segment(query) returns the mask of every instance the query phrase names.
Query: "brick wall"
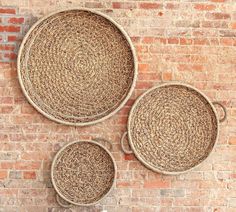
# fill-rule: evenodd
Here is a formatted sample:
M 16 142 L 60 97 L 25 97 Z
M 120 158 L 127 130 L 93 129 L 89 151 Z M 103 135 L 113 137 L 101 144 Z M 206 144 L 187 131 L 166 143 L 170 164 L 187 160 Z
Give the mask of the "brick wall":
M 220 211 L 231 212 L 236 211 L 236 42 L 236 0 L 188 0 L 124 1 L 116 2 L 101 0 L 85 1 L 71 0 L 0 0 L 0 151 L 0 211 L 7 212 L 14 211 L 19 212 L 93 211 L 104 209 L 111 211 L 131 211 L 135 212 L 144 211 L 203 211 L 216 212 Z M 70 127 L 57 124 L 45 118 L 37 112 L 28 104 L 19 87 L 16 71 L 16 60 L 18 48 L 24 34 L 38 18 L 50 12 L 68 6 L 75 6 L 95 8 L 109 15 L 122 25 L 132 38 L 138 54 L 139 66 L 139 73 L 137 85 L 133 95 L 126 105 L 118 114 L 106 121 L 91 127 Z M 164 81 L 177 81 L 186 82 L 202 90 L 213 100 L 221 100 L 228 109 L 228 121 L 221 125 L 219 142 L 214 152 L 208 160 L 195 170 L 178 176 L 166 176 L 155 173 L 146 169 L 131 155 L 122 154 L 119 141 L 122 134 L 126 129 L 127 114 L 135 98 L 149 88 L 160 83 Z M 49 180 L 50 166 L 53 156 L 64 144 L 74 140 L 98 136 L 110 139 L 113 143 L 113 152 L 118 168 L 116 188 L 101 204 L 87 209 L 77 207 L 70 210 L 64 210 L 59 208 L 55 201 L 55 193 Z

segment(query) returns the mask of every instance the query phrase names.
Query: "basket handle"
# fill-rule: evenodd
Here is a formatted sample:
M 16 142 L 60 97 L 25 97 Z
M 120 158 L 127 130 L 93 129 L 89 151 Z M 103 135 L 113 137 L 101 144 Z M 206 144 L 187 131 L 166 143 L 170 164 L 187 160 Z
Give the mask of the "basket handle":
M 124 140 L 125 138 L 128 134 L 127 130 L 126 132 L 124 132 L 123 136 L 122 134 L 121 143 L 121 147 L 122 151 L 126 154 L 131 154 L 134 152 L 131 150 L 127 150 L 124 145 Z
M 223 117 L 219 119 L 220 124 L 221 123 L 224 122 L 227 118 L 227 111 L 224 105 L 221 103 L 217 101 L 211 102 L 214 104 L 212 105 L 217 105 L 221 107 L 224 113 Z
M 60 199 L 62 198 L 57 194 L 56 197 L 57 203 L 61 206 L 65 208 L 69 208 L 73 206 L 71 203 L 67 204 L 63 204 Z
M 113 147 L 112 149 L 112 145 L 110 141 L 103 138 L 94 138 L 94 140 L 100 142 L 107 143 L 109 147 L 108 146 L 108 150 L 112 151 Z

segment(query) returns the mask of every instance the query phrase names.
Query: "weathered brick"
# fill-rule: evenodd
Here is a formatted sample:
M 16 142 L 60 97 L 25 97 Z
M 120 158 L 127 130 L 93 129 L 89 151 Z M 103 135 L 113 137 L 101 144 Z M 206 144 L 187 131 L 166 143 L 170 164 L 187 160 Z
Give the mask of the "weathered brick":
M 0 164 L 0 168 L 3 169 L 13 169 L 14 165 L 14 163 L 12 162 L 1 162 Z
M 36 179 L 36 173 L 33 171 L 26 171 L 22 173 L 24 174 L 23 175 L 24 179 Z
M 9 172 L 9 178 L 12 179 L 21 179 L 22 177 L 22 172 L 20 171 L 13 171 L 15 170 Z
M 166 3 L 165 8 L 169 10 L 177 10 L 179 8 L 179 4 L 177 3 Z
M 3 51 L 13 51 L 15 49 L 15 45 L 11 44 L 0 44 L 0 50 Z
M 152 189 L 159 188 L 169 188 L 170 186 L 170 182 L 168 181 L 158 180 L 154 180 L 156 181 L 150 181 L 144 182 L 144 188 Z
M 228 0 L 210 0 L 211 2 L 220 3 L 226 2 Z
M 139 64 L 139 71 L 142 72 L 147 72 L 148 70 L 149 65 L 147 64 Z
M 141 9 L 159 9 L 163 7 L 163 5 L 159 3 L 140 3 L 139 6 Z
M 30 162 L 26 161 L 20 161 L 16 162 L 15 166 L 16 170 L 36 170 L 40 168 L 41 164 L 41 162 L 32 162 L 28 161 Z
M 208 13 L 206 14 L 206 18 L 214 20 L 231 19 L 229 18 L 231 17 L 229 13 L 222 13 L 216 12 L 218 13 L 214 12 L 216 13 Z
M 230 137 L 228 143 L 231 145 L 236 145 L 236 137 Z
M 4 58 L 11 60 L 15 60 L 17 57 L 16 53 L 12 52 L 8 53 L 4 53 Z
M 133 3 L 127 2 L 113 2 L 112 5 L 113 8 L 116 9 L 132 9 L 137 7 L 137 4 L 132 2 Z
M 0 170 L 0 180 L 7 178 L 8 172 L 5 170 Z
M 233 28 L 231 29 L 236 29 L 236 22 L 235 22 L 233 23 L 232 23 L 231 27 Z
M 138 77 L 135 90 L 126 105 L 117 115 L 98 125 L 82 128 L 58 125 L 42 116 L 28 103 L 21 90 L 17 81 L 16 60 L 18 48 L 23 36 L 32 24 L 40 17 L 51 12 L 54 3 L 44 0 L 10 1 L 2 0 L 0 10 L 0 105 L 0 174 L 0 203 L 2 211 L 57 211 L 61 210 L 56 204 L 55 193 L 50 180 L 50 172 L 52 157 L 64 144 L 73 140 L 90 139 L 101 134 L 113 141 L 113 153 L 118 168 L 116 185 L 110 196 L 104 199 L 99 207 L 108 211 L 161 211 L 190 212 L 207 210 L 212 211 L 235 211 L 234 201 L 236 181 L 235 148 L 236 104 L 235 95 L 236 85 L 235 28 L 236 14 L 232 5 L 233 0 L 185 1 L 124 1 L 79 1 L 79 6 L 98 9 L 111 16 L 127 30 L 135 46 L 138 59 Z M 149 170 L 138 161 L 134 155 L 126 155 L 121 152 L 119 143 L 121 134 L 127 129 L 127 120 L 130 109 L 137 97 L 148 89 L 163 82 L 174 80 L 188 83 L 200 89 L 212 100 L 222 101 L 226 106 L 228 113 L 228 121 L 220 125 L 219 139 L 217 145 L 210 158 L 195 170 L 178 176 L 169 176 L 158 174 Z M 73 5 L 75 1 L 60 0 L 60 7 Z M 95 210 L 94 207 L 87 210 Z
M 213 4 L 195 4 L 194 7 L 196 10 L 201 10 L 206 11 L 204 10 L 210 11 L 208 10 L 213 10 L 217 7 Z

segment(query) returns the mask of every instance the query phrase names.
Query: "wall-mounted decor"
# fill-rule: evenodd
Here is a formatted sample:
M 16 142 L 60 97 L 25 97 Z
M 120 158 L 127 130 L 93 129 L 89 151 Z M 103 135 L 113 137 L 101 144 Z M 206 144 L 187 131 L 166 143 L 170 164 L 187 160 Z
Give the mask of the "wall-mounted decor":
M 73 205 L 89 206 L 90 205 L 95 204 L 106 196 L 111 190 L 115 182 L 116 174 L 116 166 L 113 158 L 109 150 L 103 145 L 95 141 L 79 141 L 70 143 L 63 147 L 56 155 L 53 161 L 51 169 L 51 177 L 52 183 L 57 193 L 57 200 L 60 205 L 64 207 L 70 207 Z
M 211 103 L 207 97 L 197 89 L 185 84 L 177 83 L 170 83 L 152 88 L 138 98 L 134 104 L 131 110 L 128 121 L 128 131 L 122 136 L 122 148 L 125 153 L 134 153 L 137 158 L 147 167 L 154 171 L 166 174 L 177 174 L 189 170 L 198 165 L 207 158 L 212 151 L 217 140 L 219 131 L 219 122 L 226 120 L 226 111 L 223 105 L 217 102 Z M 218 120 L 214 104 L 221 106 L 224 112 L 224 117 Z M 129 143 L 131 150 L 127 150 L 124 144 L 124 139 L 127 134 Z
M 25 37 L 20 48 L 18 58 L 18 73 L 20 84 L 25 95 L 30 103 L 41 113 L 52 120 L 65 124 L 82 126 L 96 123 L 105 119 L 116 113 L 126 102 L 130 96 L 135 84 L 137 69 L 136 57 L 134 48 L 130 39 L 126 32 L 115 22 L 112 19 L 101 13 L 85 9 L 69 9 L 61 11 L 55 12 L 43 18 L 33 25 Z

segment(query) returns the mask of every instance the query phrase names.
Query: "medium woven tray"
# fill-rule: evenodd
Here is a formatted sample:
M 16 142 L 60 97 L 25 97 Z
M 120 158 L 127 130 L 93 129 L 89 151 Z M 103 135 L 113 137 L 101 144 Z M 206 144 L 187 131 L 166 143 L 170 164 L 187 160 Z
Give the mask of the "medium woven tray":
M 134 48 L 129 37 L 123 29 L 116 23 L 112 19 L 101 13 L 84 9 L 69 9 L 50 14 L 37 22 L 30 30 L 25 37 L 19 50 L 18 63 L 18 73 L 20 84 L 26 97 L 33 106 L 40 112 L 47 117 L 55 121 L 65 124 L 82 126 L 96 123 L 105 119 L 111 116 L 121 108 L 129 98 L 134 87 L 137 71 L 137 66 Z
M 129 144 L 132 150 L 125 149 L 124 140 L 127 133 L 122 136 L 122 148 L 127 153 L 134 153 L 139 160 L 146 166 L 154 171 L 166 174 L 177 174 L 191 169 L 199 164 L 208 157 L 214 146 L 218 137 L 219 122 L 216 115 L 216 111 L 213 104 L 216 104 L 222 107 L 226 115 L 226 111 L 222 104 L 216 102 L 212 104 L 205 95 L 198 90 L 188 85 L 176 83 L 171 83 L 152 88 L 137 99 L 130 112 L 128 123 L 128 134 Z M 220 121 L 225 121 L 225 116 Z
M 51 177 L 53 185 L 59 196 L 64 200 L 69 203 L 76 205 L 82 205 L 87 206 L 96 203 L 106 196 L 110 191 L 115 183 L 116 173 L 116 166 L 113 158 L 109 151 L 102 145 L 94 141 L 80 141 L 70 143 L 61 149 L 56 155 L 53 161 L 51 169 Z M 67 207 L 67 204 L 61 203 L 62 201 L 57 198 L 59 202 L 63 207 Z

